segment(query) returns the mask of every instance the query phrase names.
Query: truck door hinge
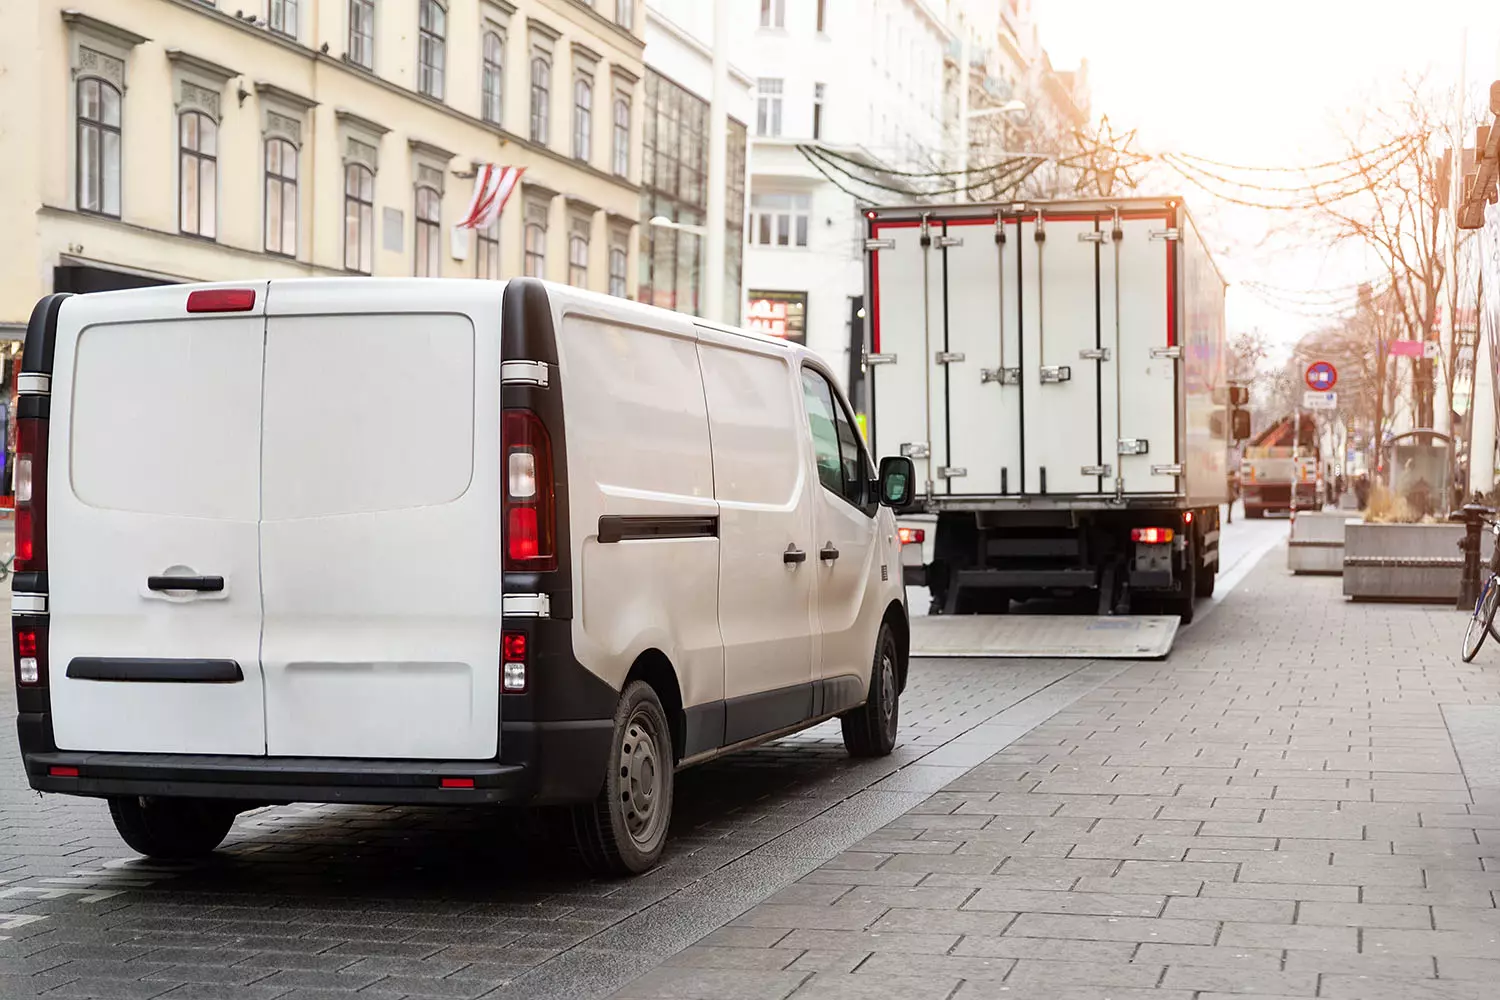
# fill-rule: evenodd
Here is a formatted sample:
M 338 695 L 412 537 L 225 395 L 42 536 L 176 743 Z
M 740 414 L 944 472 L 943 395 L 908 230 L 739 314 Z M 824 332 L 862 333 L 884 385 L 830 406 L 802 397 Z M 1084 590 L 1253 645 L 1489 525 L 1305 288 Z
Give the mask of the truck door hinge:
M 1003 214 L 997 213 L 996 223 L 994 237 L 994 243 L 1004 245 L 1007 240 L 1005 229 L 1005 223 Z
M 1109 348 L 1080 349 L 1079 356 L 1081 360 L 1109 361 L 1111 356 Z
M 1175 241 L 1180 239 L 1180 230 L 1177 228 L 1169 228 L 1164 230 L 1152 230 L 1150 233 L 1150 239 L 1154 241 Z
M 873 366 L 887 364 L 893 364 L 897 362 L 897 355 L 893 353 L 889 354 L 872 354 L 867 356 L 866 363 L 869 366 Z
M 938 477 L 942 479 L 949 479 L 963 477 L 967 476 L 967 469 L 962 467 L 940 467 L 937 471 Z
M 1039 379 L 1042 384 L 1067 382 L 1071 380 L 1071 366 L 1062 366 L 1043 366 L 1039 368 Z
M 894 239 L 869 238 L 864 241 L 864 248 L 866 252 L 871 252 L 883 249 L 895 249 L 895 243 Z
M 1182 464 L 1167 464 L 1165 465 L 1155 465 L 1151 466 L 1151 474 L 1155 476 L 1170 476 L 1181 477 L 1183 470 Z
M 1085 232 L 1078 235 L 1079 242 L 1086 242 L 1101 243 L 1105 242 L 1106 234 L 1102 232 Z
M 930 226 L 928 217 L 925 213 L 921 218 L 919 232 L 919 240 L 920 244 L 924 249 L 930 247 L 932 240 Z
M 1085 476 L 1108 477 L 1112 475 L 1112 465 L 1106 465 L 1085 466 L 1081 467 L 1080 474 Z
M 546 594 L 503 594 L 502 599 L 502 617 L 545 618 L 550 617 L 550 596 Z
M 925 459 L 930 457 L 930 448 L 928 444 L 924 442 L 902 443 L 899 448 L 899 454 L 903 457 L 911 459 Z
M 938 236 L 933 238 L 932 243 L 934 247 L 941 248 L 954 247 L 963 245 L 963 238 L 951 236 Z
M 1021 380 L 1021 370 L 1017 368 L 982 368 L 981 373 L 981 384 L 997 382 L 1003 385 L 1012 385 L 1019 384 Z
M 1150 349 L 1150 356 L 1154 359 L 1180 359 L 1182 356 L 1182 350 L 1180 346 L 1172 346 L 1170 347 L 1155 347 Z
M 546 363 L 527 360 L 502 361 L 501 368 L 502 385 L 527 385 L 544 388 L 549 386 L 549 371 Z
M 1141 455 L 1147 454 L 1149 450 L 1149 441 L 1145 439 L 1118 439 L 1117 444 L 1117 454 L 1122 456 Z
M 944 365 L 949 364 L 963 362 L 966 356 L 963 352 L 937 352 L 935 355 L 935 363 Z

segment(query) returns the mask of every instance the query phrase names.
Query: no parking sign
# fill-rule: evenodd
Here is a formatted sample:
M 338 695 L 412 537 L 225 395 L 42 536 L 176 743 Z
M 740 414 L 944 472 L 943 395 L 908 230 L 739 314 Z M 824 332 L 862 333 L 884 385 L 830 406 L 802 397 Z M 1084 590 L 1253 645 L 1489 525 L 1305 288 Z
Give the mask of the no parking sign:
M 1307 368 L 1305 378 L 1308 388 L 1317 392 L 1325 392 L 1333 389 L 1337 381 L 1337 372 L 1333 365 L 1325 361 L 1316 361 Z

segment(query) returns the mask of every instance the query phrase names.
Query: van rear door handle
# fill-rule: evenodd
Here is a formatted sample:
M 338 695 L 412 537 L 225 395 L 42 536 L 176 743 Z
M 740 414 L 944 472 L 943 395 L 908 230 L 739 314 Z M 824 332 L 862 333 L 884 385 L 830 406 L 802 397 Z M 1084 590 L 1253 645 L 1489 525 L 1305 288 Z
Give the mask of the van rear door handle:
M 783 555 L 783 561 L 787 564 L 800 564 L 806 561 L 806 552 L 798 548 L 793 544 L 788 546 Z
M 148 589 L 158 592 L 168 591 L 222 592 L 224 588 L 224 578 L 220 576 L 150 576 L 148 580 Z
M 840 552 L 832 543 L 830 543 L 820 550 L 820 559 L 824 561 L 835 561 L 839 558 Z

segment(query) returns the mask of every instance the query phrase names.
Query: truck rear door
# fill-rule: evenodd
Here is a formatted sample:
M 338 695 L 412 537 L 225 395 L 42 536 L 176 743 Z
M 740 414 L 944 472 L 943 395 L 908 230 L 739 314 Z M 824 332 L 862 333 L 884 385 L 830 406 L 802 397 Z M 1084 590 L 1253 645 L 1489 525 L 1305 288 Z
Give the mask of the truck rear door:
M 53 368 L 47 516 L 52 711 L 57 746 L 68 750 L 257 755 L 265 751 L 260 654 L 261 596 L 258 536 L 265 282 L 236 285 L 232 298 L 212 289 L 166 288 L 74 297 L 62 304 Z

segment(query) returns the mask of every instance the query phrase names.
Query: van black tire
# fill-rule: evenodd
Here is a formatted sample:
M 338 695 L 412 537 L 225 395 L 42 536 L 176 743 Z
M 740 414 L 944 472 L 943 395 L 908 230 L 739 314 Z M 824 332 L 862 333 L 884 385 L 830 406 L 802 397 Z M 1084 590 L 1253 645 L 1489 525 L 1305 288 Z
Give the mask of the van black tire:
M 841 716 L 842 733 L 847 752 L 854 757 L 879 757 L 889 755 L 895 747 L 899 721 L 899 683 L 900 653 L 889 624 L 883 623 L 877 637 L 873 659 L 870 688 L 864 705 Z
M 654 689 L 642 680 L 628 684 L 618 702 L 607 770 L 602 790 L 595 801 L 566 810 L 573 851 L 578 861 L 591 873 L 603 876 L 634 875 L 650 870 L 657 862 L 667 841 L 673 802 L 675 764 L 672 735 L 666 714 Z
M 234 802 L 208 799 L 120 796 L 109 798 L 109 809 L 118 832 L 129 847 L 147 857 L 168 860 L 201 858 L 213 852 L 223 841 L 230 829 L 239 810 Z

